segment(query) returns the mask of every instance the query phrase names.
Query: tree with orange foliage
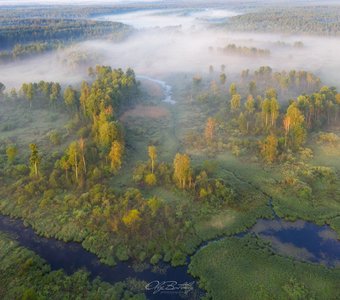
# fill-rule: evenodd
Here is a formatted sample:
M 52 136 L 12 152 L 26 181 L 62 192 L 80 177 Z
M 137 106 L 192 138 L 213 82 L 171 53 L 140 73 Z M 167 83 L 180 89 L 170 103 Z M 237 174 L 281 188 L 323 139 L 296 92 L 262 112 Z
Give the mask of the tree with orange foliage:
M 210 117 L 207 121 L 204 134 L 206 139 L 207 143 L 211 143 L 214 139 L 215 135 L 216 125 L 217 123 L 215 119 Z

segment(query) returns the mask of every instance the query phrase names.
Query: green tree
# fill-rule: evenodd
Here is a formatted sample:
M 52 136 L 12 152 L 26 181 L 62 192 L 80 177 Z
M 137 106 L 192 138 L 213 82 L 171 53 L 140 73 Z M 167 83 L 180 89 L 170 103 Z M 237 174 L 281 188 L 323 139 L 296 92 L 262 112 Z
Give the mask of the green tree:
M 65 89 L 64 94 L 64 102 L 66 106 L 73 109 L 77 107 L 77 95 L 76 90 L 75 90 L 70 86 L 69 86 Z
M 15 145 L 11 145 L 7 147 L 6 152 L 8 162 L 11 164 L 13 163 L 18 153 L 18 150 L 16 146 Z
M 61 87 L 59 83 L 52 83 L 51 87 L 50 100 L 53 106 L 55 106 L 57 101 L 61 98 L 60 97 Z

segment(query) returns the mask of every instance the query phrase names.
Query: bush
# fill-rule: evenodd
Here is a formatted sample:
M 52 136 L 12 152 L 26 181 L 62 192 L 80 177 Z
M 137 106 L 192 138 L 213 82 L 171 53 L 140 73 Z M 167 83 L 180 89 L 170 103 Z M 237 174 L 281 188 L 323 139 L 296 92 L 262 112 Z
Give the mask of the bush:
M 55 130 L 52 131 L 48 134 L 50 141 L 53 145 L 60 145 L 61 143 L 61 136 L 59 132 Z
M 145 183 L 149 186 L 154 186 L 157 182 L 157 180 L 155 174 L 151 173 L 149 175 L 148 173 L 145 177 Z
M 158 263 L 162 257 L 160 254 L 155 254 L 151 257 L 150 262 L 150 263 L 154 265 Z

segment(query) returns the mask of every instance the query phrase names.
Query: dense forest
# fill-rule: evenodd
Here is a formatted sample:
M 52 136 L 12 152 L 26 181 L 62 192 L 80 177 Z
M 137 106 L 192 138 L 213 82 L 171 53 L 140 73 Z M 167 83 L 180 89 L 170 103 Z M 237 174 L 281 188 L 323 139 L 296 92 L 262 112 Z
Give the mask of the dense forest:
M 230 18 L 224 26 L 229 30 L 244 31 L 253 32 L 251 31 L 262 32 L 276 32 L 294 34 L 310 34 L 336 36 L 340 35 L 340 26 L 339 7 L 326 7 L 328 6 L 316 7 L 311 7 L 278 8 L 272 8 L 248 13 Z
M 2 49 L 10 49 L 17 44 L 22 44 L 16 47 L 26 44 L 33 43 L 47 43 L 66 42 L 79 41 L 87 39 L 93 39 L 101 37 L 109 37 L 113 39 L 119 39 L 124 37 L 131 29 L 130 27 L 119 23 L 107 22 L 103 22 L 84 20 L 60 19 L 24 19 L 12 20 L 4 20 L 0 21 L 0 44 Z M 38 52 L 48 47 L 42 47 L 42 44 L 37 44 L 35 47 L 31 45 L 25 49 L 25 52 Z M 16 55 L 14 48 L 12 55 Z

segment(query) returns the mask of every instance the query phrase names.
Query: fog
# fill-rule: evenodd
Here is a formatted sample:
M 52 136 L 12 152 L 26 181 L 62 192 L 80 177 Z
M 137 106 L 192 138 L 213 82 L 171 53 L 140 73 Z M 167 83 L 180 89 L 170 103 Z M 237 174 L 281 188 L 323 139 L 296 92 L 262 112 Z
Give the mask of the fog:
M 229 17 L 238 13 L 230 10 L 198 9 L 194 10 L 159 10 L 134 12 L 101 17 L 107 20 L 118 21 L 132 25 L 138 30 L 125 40 L 119 43 L 106 40 L 100 40 L 83 42 L 66 49 L 53 52 L 34 59 L 28 59 L 13 63 L 2 65 L 0 69 L 0 80 L 8 87 L 19 87 L 23 82 L 44 80 L 51 81 L 57 81 L 63 84 L 74 84 L 86 78 L 86 70 L 88 66 L 99 64 L 108 64 L 116 68 L 123 68 L 132 67 L 138 74 L 164 79 L 170 75 L 177 73 L 202 74 L 207 73 L 210 65 L 219 71 L 222 64 L 226 66 L 227 75 L 239 73 L 244 69 L 253 70 L 264 65 L 269 65 L 276 71 L 296 69 L 310 71 L 321 77 L 324 84 L 340 86 L 340 81 L 337 73 L 340 68 L 340 44 L 337 38 L 309 37 L 272 34 L 238 33 L 227 32 L 221 29 L 216 29 L 215 24 L 224 20 Z M 221 53 L 218 49 L 232 43 L 241 46 L 269 49 L 272 54 L 268 57 L 246 57 Z M 304 47 L 300 49 L 292 46 L 297 41 L 303 41 Z M 87 59 L 73 59 L 77 52 Z M 284 42 L 286 46 L 278 45 L 277 41 Z

